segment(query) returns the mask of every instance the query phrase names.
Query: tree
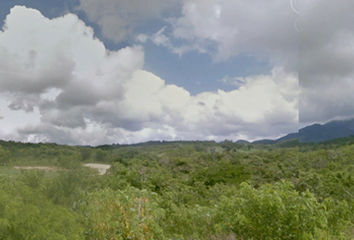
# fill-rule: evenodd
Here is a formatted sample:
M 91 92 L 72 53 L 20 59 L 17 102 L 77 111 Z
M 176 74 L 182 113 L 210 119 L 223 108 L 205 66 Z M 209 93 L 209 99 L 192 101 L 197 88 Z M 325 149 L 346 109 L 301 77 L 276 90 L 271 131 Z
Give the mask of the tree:
M 85 161 L 89 159 L 91 156 L 91 151 L 87 148 L 81 148 L 80 153 L 81 157 L 81 161 Z
M 139 239 L 143 240 L 152 239 L 163 239 L 163 233 L 159 224 L 162 220 L 163 210 L 159 208 L 156 199 L 158 194 L 152 194 L 145 190 L 140 190 L 130 187 L 123 191 L 114 191 L 110 189 L 106 189 L 94 192 L 89 194 L 84 198 L 86 203 L 81 210 L 85 216 L 86 234 L 86 239 L 114 239 L 118 240 L 129 239 Z
M 10 162 L 11 156 L 11 152 L 8 150 L 3 149 L 0 145 L 0 164 L 5 166 Z
M 106 160 L 107 154 L 108 153 L 100 149 L 99 148 L 96 152 L 95 157 L 96 162 L 105 162 Z

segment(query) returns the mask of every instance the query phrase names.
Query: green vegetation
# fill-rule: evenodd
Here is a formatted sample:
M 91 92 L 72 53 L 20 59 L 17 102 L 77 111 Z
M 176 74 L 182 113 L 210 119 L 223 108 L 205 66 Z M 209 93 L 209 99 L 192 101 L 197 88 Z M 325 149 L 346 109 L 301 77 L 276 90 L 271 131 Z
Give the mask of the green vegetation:
M 0 239 L 126 239 L 211 239 L 255 239 L 268 240 L 285 239 L 354 239 L 354 136 L 318 144 L 300 144 L 294 140 L 273 144 L 255 144 L 205 141 L 189 142 L 152 142 L 130 146 L 107 145 L 94 148 L 86 147 L 63 146 L 55 144 L 33 144 L 0 141 Z M 112 164 L 106 175 L 99 175 L 97 171 L 83 166 L 84 162 Z M 30 170 L 14 168 L 16 166 L 49 166 L 47 170 Z

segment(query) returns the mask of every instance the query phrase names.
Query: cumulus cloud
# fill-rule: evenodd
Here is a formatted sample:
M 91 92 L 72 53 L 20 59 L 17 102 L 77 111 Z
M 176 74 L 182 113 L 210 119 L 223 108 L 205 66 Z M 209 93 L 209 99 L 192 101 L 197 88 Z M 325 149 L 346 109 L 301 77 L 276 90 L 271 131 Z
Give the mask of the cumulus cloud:
M 175 85 L 166 84 L 164 80 L 150 72 L 144 71 L 144 52 L 141 46 L 126 47 L 117 51 L 108 51 L 102 42 L 94 37 L 93 30 L 87 26 L 73 14 L 50 20 L 42 16 L 39 11 L 18 6 L 13 8 L 7 17 L 2 31 L 0 31 L 0 50 L 5 54 L 0 54 L 0 92 L 5 100 L 0 101 L 1 111 L 5 119 L 20 113 L 22 119 L 30 115 L 35 119 L 29 124 L 19 122 L 11 127 L 12 132 L 6 134 L 22 141 L 46 141 L 69 144 L 78 144 L 129 143 L 142 141 L 163 139 L 167 140 L 180 139 L 212 139 L 216 140 L 245 138 L 250 140 L 266 137 L 277 137 L 297 129 L 297 107 L 298 97 L 297 76 L 281 67 L 275 67 L 270 75 L 250 76 L 242 79 L 242 83 L 232 91 L 205 92 L 194 96 L 184 89 Z
M 352 12 L 354 8 L 354 2 L 350 1 L 340 0 L 335 2 L 327 0 L 323 1 L 314 0 L 301 4 L 300 19 L 299 23 L 300 31 L 300 47 L 299 72 L 300 76 L 299 80 L 301 89 L 300 102 L 300 121 L 304 123 L 321 122 L 326 122 L 332 119 L 339 118 L 347 118 L 354 117 L 354 109 L 353 105 L 354 99 L 352 92 L 354 88 L 354 71 L 352 64 L 354 60 L 354 26 L 351 24 L 354 20 Z

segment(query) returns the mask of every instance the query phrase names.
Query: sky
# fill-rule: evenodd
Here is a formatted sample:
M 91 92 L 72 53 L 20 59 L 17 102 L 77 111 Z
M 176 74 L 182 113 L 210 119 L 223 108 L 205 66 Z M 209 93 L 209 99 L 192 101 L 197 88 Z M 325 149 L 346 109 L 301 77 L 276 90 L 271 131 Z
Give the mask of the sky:
M 300 30 L 299 47 L 300 51 L 299 64 L 299 82 L 300 88 L 299 103 L 299 118 L 301 123 L 324 122 L 335 119 L 350 119 L 354 117 L 354 70 L 353 66 L 354 62 L 354 21 L 354 2 L 343 0 L 334 1 L 328 0 L 322 0 L 320 1 L 307 1 L 301 2 L 299 26 Z
M 118 143 L 134 143 L 155 140 L 213 140 L 217 141 L 245 139 L 250 141 L 267 138 L 273 139 L 298 130 L 299 126 L 336 119 L 353 117 L 353 69 L 351 65 L 354 55 L 353 47 L 352 2 L 344 0 L 333 1 L 327 0 L 251 0 L 247 1 L 237 0 L 129 0 L 2 0 L 0 7 L 0 139 L 29 142 L 51 142 L 74 145 L 94 145 Z

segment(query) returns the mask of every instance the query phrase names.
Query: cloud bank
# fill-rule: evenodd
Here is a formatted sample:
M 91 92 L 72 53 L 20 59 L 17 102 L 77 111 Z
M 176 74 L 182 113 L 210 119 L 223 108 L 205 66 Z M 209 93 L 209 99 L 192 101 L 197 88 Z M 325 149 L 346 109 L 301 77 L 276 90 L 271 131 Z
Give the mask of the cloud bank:
M 354 17 L 352 13 L 354 8 L 354 2 L 350 1 L 340 0 L 335 2 L 328 0 L 314 0 L 310 1 L 304 1 L 300 3 L 301 8 L 299 25 L 300 29 L 300 37 L 299 82 L 301 90 L 299 107 L 300 117 L 300 122 L 304 123 L 321 122 L 326 122 L 336 118 L 343 119 L 354 117 L 354 95 L 352 94 L 354 87 L 354 70 L 353 66 L 354 58 L 354 24 L 353 26 Z
M 298 112 L 298 80 L 296 74 L 288 71 L 283 67 L 275 67 L 270 75 L 250 76 L 241 80 L 243 84 L 228 92 L 220 90 L 213 92 L 206 92 L 193 96 L 186 90 L 175 85 L 169 85 L 162 79 L 150 72 L 144 70 L 144 50 L 142 46 L 136 45 L 113 51 L 107 50 L 102 42 L 94 36 L 94 31 L 74 14 L 70 14 L 54 19 L 47 19 L 38 10 L 15 6 L 7 17 L 0 35 L 0 93 L 2 97 L 0 101 L 2 121 L 12 117 L 12 113 L 21 113 L 23 117 L 36 116 L 30 124 L 24 120 L 8 126 L 7 133 L 0 133 L 5 137 L 23 141 L 47 141 L 68 144 L 80 144 L 129 143 L 163 139 L 167 140 L 210 139 L 216 140 L 245 138 L 250 140 L 266 137 L 275 137 L 297 130 Z

